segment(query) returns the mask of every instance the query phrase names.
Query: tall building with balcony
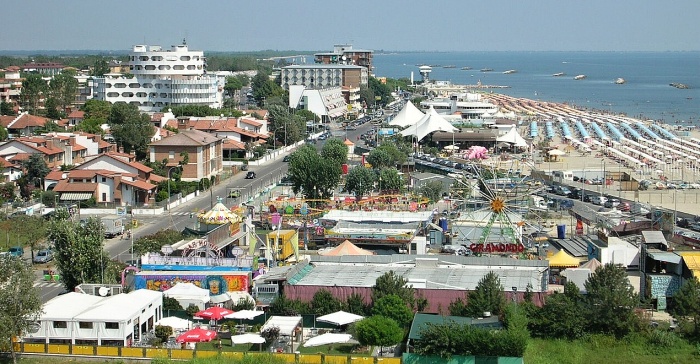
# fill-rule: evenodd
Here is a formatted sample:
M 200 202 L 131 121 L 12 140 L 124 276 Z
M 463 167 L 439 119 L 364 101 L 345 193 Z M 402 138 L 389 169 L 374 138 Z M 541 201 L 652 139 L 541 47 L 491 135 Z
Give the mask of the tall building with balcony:
M 129 56 L 129 66 L 131 73 L 127 75 L 116 73 L 107 74 L 103 77 L 96 77 L 93 86 L 93 97 L 100 100 L 105 100 L 112 103 L 119 102 L 131 103 L 137 105 L 141 111 L 150 112 L 160 111 L 163 107 L 192 104 L 209 106 L 215 108 L 220 108 L 223 100 L 223 79 L 206 72 L 206 60 L 203 51 L 191 51 L 186 44 L 172 46 L 170 50 L 165 50 L 158 46 L 135 45 Z
M 289 86 L 302 85 L 311 88 L 317 89 L 333 87 L 352 87 L 367 86 L 368 82 L 368 72 L 367 68 L 361 66 L 326 64 L 315 64 L 311 65 L 295 65 L 282 67 L 280 77 L 281 81 L 281 85 L 284 89 L 289 90 Z
M 373 67 L 372 63 L 373 57 L 373 51 L 369 50 L 353 49 L 352 44 L 335 44 L 332 52 L 314 53 L 314 62 L 318 64 L 338 64 L 364 66 L 371 74 L 373 71 Z

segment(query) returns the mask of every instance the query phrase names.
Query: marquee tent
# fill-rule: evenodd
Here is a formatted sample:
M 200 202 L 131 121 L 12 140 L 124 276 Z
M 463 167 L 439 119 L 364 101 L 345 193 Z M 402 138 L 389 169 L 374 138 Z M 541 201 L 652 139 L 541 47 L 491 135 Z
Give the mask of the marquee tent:
M 332 323 L 339 326 L 346 325 L 361 320 L 365 317 L 358 315 L 354 314 L 343 311 L 338 311 L 333 313 L 321 316 L 317 318 L 317 321 L 324 322 Z
M 514 125 L 508 132 L 503 135 L 496 138 L 496 142 L 503 142 L 511 144 L 517 147 L 526 147 L 527 143 L 524 138 L 522 138 L 516 130 Z
M 579 267 L 580 261 L 576 258 L 572 256 L 567 253 L 562 249 L 555 254 L 549 258 L 549 266 L 552 267 L 562 268 L 573 267 Z
M 351 334 L 333 333 L 326 333 L 309 339 L 302 345 L 305 347 L 311 347 L 331 344 L 340 343 L 346 343 L 351 342 L 352 338 Z
M 449 122 L 435 111 L 435 110 L 432 106 L 422 119 L 415 124 L 400 132 L 400 135 L 405 136 L 415 136 L 419 141 L 429 134 L 438 131 L 454 133 L 458 130 Z
M 182 307 L 187 307 L 191 304 L 195 305 L 201 310 L 205 309 L 205 304 L 210 301 L 209 290 L 197 286 L 192 283 L 186 282 L 179 282 L 169 289 L 163 292 L 163 296 L 176 299 Z
M 163 326 L 168 326 L 176 330 L 188 330 L 193 326 L 191 321 L 174 316 L 169 316 L 171 317 L 166 317 L 161 319 L 158 323 L 158 325 Z
M 263 332 L 269 328 L 274 327 L 279 328 L 279 335 L 284 336 L 291 336 L 295 333 L 296 328 L 302 325 L 302 316 L 271 316 L 268 320 L 262 327 L 259 332 Z
M 404 107 L 393 119 L 393 120 L 388 124 L 392 126 L 405 127 L 415 124 L 423 118 L 425 114 L 417 108 L 409 101 L 407 101 Z
M 346 240 L 336 247 L 330 250 L 323 252 L 319 252 L 319 255 L 328 256 L 333 256 L 356 255 L 375 255 L 375 253 L 371 251 L 360 248 L 350 242 L 350 241 Z

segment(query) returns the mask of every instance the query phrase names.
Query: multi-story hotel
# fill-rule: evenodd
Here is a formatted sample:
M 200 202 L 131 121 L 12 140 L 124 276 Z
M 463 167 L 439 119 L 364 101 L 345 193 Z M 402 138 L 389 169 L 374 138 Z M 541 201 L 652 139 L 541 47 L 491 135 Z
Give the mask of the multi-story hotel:
M 159 111 L 166 106 L 172 106 L 192 104 L 206 105 L 215 108 L 221 107 L 223 99 L 223 80 L 212 74 L 207 74 L 206 67 L 206 60 L 203 51 L 191 51 L 186 44 L 172 46 L 170 50 L 165 50 L 158 46 L 135 45 L 129 59 L 130 74 L 111 73 L 104 76 L 95 78 L 93 89 L 93 98 L 101 100 L 105 100 L 112 103 L 121 102 L 136 104 L 141 111 L 152 112 Z
M 318 64 L 337 64 L 354 65 L 366 67 L 371 74 L 374 66 L 372 64 L 373 55 L 373 51 L 369 50 L 353 49 L 352 44 L 336 44 L 332 52 L 314 54 L 314 62 Z
M 361 66 L 328 64 L 315 64 L 311 65 L 294 65 L 282 67 L 280 77 L 281 81 L 281 85 L 284 89 L 289 90 L 289 86 L 298 85 L 302 85 L 308 88 L 313 88 L 317 89 L 333 87 L 353 87 L 366 86 L 368 83 L 368 72 L 367 68 Z

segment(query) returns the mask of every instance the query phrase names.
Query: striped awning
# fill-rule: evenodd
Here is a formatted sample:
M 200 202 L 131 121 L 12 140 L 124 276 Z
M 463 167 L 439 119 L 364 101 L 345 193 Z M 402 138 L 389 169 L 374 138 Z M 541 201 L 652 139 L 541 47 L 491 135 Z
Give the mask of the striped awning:
M 65 193 L 60 194 L 60 200 L 63 201 L 82 201 L 87 200 L 93 197 L 93 193 L 89 192 L 69 192 Z

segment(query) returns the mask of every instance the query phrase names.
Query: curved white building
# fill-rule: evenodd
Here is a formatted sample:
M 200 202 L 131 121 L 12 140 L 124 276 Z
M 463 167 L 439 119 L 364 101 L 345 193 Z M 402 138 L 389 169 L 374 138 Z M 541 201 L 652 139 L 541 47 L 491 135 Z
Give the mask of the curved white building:
M 217 76 L 206 74 L 206 60 L 203 51 L 190 51 L 186 44 L 173 46 L 167 51 L 158 46 L 135 45 L 129 57 L 130 75 L 115 73 L 107 74 L 103 77 L 95 77 L 93 92 L 93 98 L 112 102 L 124 102 L 137 105 L 141 111 L 152 112 L 158 111 L 167 106 L 174 106 L 190 104 L 206 105 L 215 108 L 220 108 L 223 100 L 223 79 L 219 80 Z

